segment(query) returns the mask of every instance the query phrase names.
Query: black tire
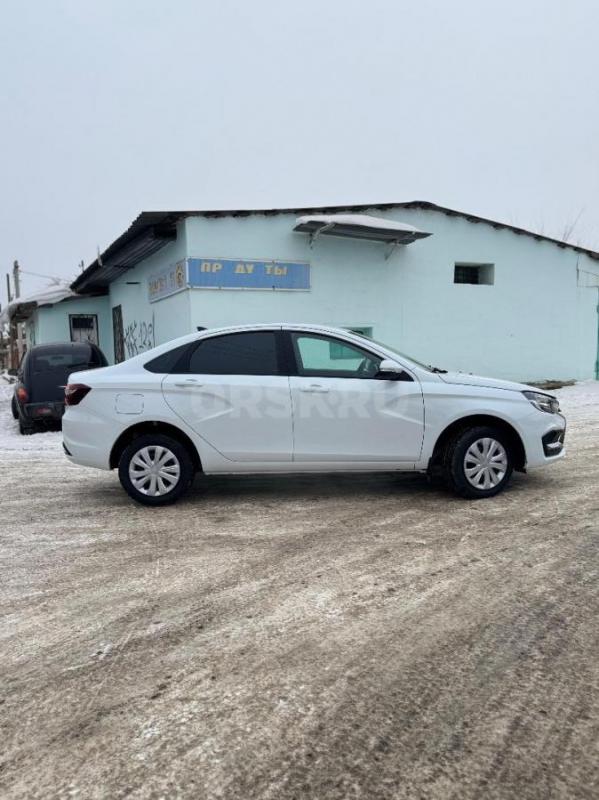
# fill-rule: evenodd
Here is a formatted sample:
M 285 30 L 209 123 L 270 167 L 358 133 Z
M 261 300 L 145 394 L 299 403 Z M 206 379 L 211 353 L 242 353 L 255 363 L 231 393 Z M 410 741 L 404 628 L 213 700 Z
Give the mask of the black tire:
M 445 452 L 444 465 L 444 472 L 446 481 L 449 487 L 460 496 L 472 499 L 479 499 L 491 497 L 502 491 L 508 483 L 513 471 L 513 458 L 509 438 L 501 429 L 488 426 L 479 426 L 460 430 L 449 443 Z M 485 439 L 491 439 L 498 443 L 503 450 L 507 461 L 503 474 L 498 483 L 490 488 L 477 487 L 467 478 L 465 459 L 470 447 L 478 441 Z M 498 476 L 501 472 L 497 471 L 494 475 Z
M 22 419 L 19 419 L 19 431 L 21 435 L 30 435 L 34 434 L 36 430 L 35 426 L 31 423 L 24 423 Z
M 19 418 L 19 414 L 15 395 L 13 394 L 11 401 L 11 410 L 13 418 L 16 420 Z
M 120 481 L 122 486 L 132 499 L 141 504 L 149 506 L 161 506 L 174 503 L 188 490 L 193 480 L 195 471 L 191 455 L 183 444 L 167 435 L 157 433 L 155 434 L 143 434 L 137 437 L 124 449 L 119 460 L 118 471 Z M 155 448 L 166 448 L 173 456 L 179 467 L 179 475 L 178 480 L 170 490 L 163 494 L 155 495 L 146 494 L 135 486 L 132 481 L 129 472 L 132 460 L 143 448 L 148 448 L 151 456 L 155 455 Z M 171 460 L 166 463 L 172 467 L 175 461 Z

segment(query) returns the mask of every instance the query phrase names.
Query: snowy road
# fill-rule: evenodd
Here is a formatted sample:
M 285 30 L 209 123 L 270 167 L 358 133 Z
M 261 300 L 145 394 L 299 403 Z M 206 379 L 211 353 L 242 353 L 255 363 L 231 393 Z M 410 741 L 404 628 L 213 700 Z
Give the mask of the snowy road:
M 590 382 L 558 392 L 568 420 L 568 458 L 549 469 L 515 477 L 509 491 L 487 502 L 466 502 L 431 488 L 418 476 L 200 479 L 191 495 L 174 508 L 150 510 L 130 504 L 115 475 L 72 467 L 62 456 L 60 433 L 19 437 L 8 406 L 10 387 L 0 387 L 0 784 L 3 798 L 153 798 L 164 797 L 297 800 L 429 798 L 597 798 L 599 787 L 599 383 Z

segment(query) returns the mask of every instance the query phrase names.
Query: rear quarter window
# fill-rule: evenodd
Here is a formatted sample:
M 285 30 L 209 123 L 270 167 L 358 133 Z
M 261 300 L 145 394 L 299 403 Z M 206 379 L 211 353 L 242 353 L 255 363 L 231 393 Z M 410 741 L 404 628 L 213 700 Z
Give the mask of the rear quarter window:
M 186 355 L 190 348 L 190 344 L 185 344 L 164 353 L 158 356 L 144 364 L 144 368 L 149 371 L 155 373 L 166 373 L 168 374 L 183 370 L 183 362 L 187 362 Z

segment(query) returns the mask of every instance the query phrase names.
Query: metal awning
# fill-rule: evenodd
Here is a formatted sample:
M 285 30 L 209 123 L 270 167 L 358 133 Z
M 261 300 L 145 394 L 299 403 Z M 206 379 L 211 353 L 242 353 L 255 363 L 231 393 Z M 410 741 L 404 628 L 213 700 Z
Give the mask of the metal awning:
M 319 215 L 301 216 L 297 218 L 294 231 L 309 233 L 312 241 L 321 235 L 327 235 L 381 242 L 393 245 L 408 244 L 431 235 L 410 225 L 385 218 L 380 218 L 362 214 L 327 214 Z

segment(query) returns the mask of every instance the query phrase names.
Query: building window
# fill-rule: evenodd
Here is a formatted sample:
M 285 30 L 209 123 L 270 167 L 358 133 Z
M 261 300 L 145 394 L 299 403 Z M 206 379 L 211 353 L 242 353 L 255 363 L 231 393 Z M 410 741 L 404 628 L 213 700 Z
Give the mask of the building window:
M 70 338 L 72 342 L 89 342 L 99 346 L 98 331 L 98 324 L 97 315 L 93 314 L 72 314 L 69 315 L 70 329 Z
M 494 264 L 455 263 L 454 268 L 454 284 L 494 285 Z

